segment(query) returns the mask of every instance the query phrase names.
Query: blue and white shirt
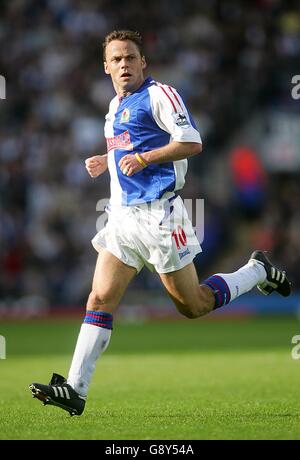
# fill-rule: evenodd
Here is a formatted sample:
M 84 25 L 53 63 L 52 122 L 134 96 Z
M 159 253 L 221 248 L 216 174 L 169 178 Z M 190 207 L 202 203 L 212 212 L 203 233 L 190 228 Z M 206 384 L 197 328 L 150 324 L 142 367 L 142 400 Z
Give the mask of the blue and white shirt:
M 157 82 L 150 77 L 144 81 L 140 88 L 130 95 L 119 100 L 118 96 L 112 99 L 106 119 L 105 126 L 105 135 L 107 143 L 108 161 L 108 167 L 111 178 L 111 190 L 110 207 L 135 205 L 159 199 L 168 192 L 173 192 L 182 188 L 185 182 L 185 176 L 187 169 L 187 159 L 156 164 L 151 164 L 132 176 L 128 177 L 122 173 L 118 164 L 121 158 L 130 153 L 142 153 L 162 147 L 173 141 L 201 143 L 201 138 L 193 120 L 182 99 L 174 88 Z

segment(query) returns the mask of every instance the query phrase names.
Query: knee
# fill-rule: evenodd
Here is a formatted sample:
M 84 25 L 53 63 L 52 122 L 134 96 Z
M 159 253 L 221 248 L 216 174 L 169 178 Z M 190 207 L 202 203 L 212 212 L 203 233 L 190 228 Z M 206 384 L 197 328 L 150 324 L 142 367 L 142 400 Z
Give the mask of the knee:
M 118 301 L 112 294 L 103 292 L 104 293 L 100 293 L 96 291 L 92 290 L 90 294 L 89 295 L 87 303 L 87 309 L 98 311 L 105 309 L 113 310 L 118 304 Z

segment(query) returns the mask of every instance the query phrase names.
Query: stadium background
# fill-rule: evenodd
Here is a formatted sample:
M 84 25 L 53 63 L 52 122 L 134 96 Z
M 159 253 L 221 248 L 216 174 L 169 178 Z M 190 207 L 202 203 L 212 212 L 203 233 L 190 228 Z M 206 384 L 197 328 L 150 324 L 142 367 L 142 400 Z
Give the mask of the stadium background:
M 299 74 L 300 20 L 296 2 L 275 0 L 198 2 L 194 0 L 154 2 L 141 9 L 137 1 L 93 0 L 15 0 L 1 3 L 0 10 L 0 73 L 6 77 L 6 99 L 0 102 L 0 248 L 0 314 L 40 315 L 49 308 L 68 309 L 84 305 L 89 290 L 96 257 L 90 241 L 96 230 L 98 200 L 109 197 L 108 173 L 93 181 L 84 170 L 84 158 L 96 153 L 104 153 L 103 123 L 108 104 L 114 93 L 110 80 L 102 71 L 101 45 L 104 35 L 114 28 L 139 29 L 143 35 L 149 73 L 156 79 L 173 85 L 181 92 L 194 116 L 203 137 L 204 154 L 191 160 L 183 197 L 205 199 L 205 235 L 202 254 L 195 260 L 200 279 L 216 271 L 232 271 L 245 262 L 254 247 L 269 250 L 278 266 L 286 267 L 296 290 L 300 288 L 300 246 L 299 231 L 300 175 L 299 102 L 291 97 L 293 75 Z M 134 281 L 124 304 L 136 305 L 126 314 L 145 314 L 173 310 L 156 277 L 145 269 Z M 259 297 L 247 304 L 247 308 L 287 308 L 278 298 L 271 301 Z M 298 296 L 288 305 L 291 310 L 297 309 Z M 147 296 L 151 289 L 151 303 Z
M 243 1 L 197 0 L 165 0 L 148 2 L 111 0 L 13 0 L 0 3 L 0 74 L 6 78 L 6 100 L 0 100 L 0 439 L 300 439 L 299 366 L 295 337 L 299 339 L 300 187 L 300 121 L 299 100 L 292 98 L 292 76 L 300 74 L 300 17 L 297 1 L 269 0 Z M 255 292 L 206 317 L 191 321 L 177 314 L 157 278 L 144 269 L 131 285 L 115 317 L 113 338 L 95 373 L 86 410 L 82 417 L 70 419 L 56 408 L 43 408 L 29 397 L 28 385 L 33 381 L 48 382 L 52 372 L 67 375 L 92 278 L 96 254 L 90 243 L 100 214 L 96 208 L 98 201 L 109 196 L 108 174 L 92 181 L 84 167 L 84 159 L 92 154 L 105 152 L 103 122 L 109 100 L 114 94 L 110 80 L 102 71 L 101 43 L 106 33 L 117 28 L 138 29 L 143 35 L 150 76 L 175 86 L 184 97 L 200 129 L 204 144 L 204 154 L 191 160 L 182 198 L 205 199 L 205 228 L 203 252 L 196 260 L 199 279 L 215 272 L 236 270 L 256 247 L 268 250 L 279 267 L 285 267 L 294 286 L 293 295 L 286 300 L 277 295 L 265 297 Z

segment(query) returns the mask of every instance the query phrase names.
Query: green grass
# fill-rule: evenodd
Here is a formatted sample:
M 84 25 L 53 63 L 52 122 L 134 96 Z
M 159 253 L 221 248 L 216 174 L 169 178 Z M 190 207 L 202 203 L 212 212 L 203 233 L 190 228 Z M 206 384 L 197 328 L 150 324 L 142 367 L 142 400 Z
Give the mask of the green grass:
M 300 333 L 300 324 L 296 319 L 278 318 L 225 322 L 199 320 L 168 323 L 151 323 L 136 325 L 121 324 L 116 321 L 110 346 L 99 362 L 90 389 L 86 410 L 82 416 L 70 418 L 67 413 L 54 407 L 43 407 L 40 402 L 31 398 L 27 385 L 33 381 L 48 382 L 52 372 L 67 374 L 80 322 L 72 320 L 40 321 L 1 324 L 0 333 L 7 338 L 7 359 L 0 362 L 0 439 L 153 439 L 168 440 L 203 439 L 300 439 L 300 400 L 299 396 L 300 362 L 291 359 L 291 337 Z

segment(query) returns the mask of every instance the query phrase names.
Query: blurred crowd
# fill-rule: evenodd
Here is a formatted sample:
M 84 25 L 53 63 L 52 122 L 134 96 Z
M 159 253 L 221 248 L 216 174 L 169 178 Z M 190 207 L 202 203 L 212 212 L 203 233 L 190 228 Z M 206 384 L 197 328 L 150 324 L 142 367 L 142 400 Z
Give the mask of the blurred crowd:
M 269 105 L 290 105 L 290 80 L 300 56 L 300 19 L 297 1 L 269 0 L 246 1 L 196 0 L 168 0 L 148 2 L 145 8 L 137 0 L 13 0 L 0 3 L 0 74 L 6 77 L 6 100 L 0 100 L 0 289 L 2 303 L 18 300 L 56 305 L 78 305 L 85 302 L 90 286 L 96 255 L 89 241 L 96 232 L 96 223 L 101 206 L 95 207 L 98 201 L 109 197 L 108 173 L 95 180 L 90 179 L 84 167 L 84 159 L 92 154 L 106 153 L 103 135 L 104 117 L 114 92 L 109 78 L 103 72 L 101 44 L 105 35 L 113 29 L 128 28 L 142 32 L 149 73 L 158 80 L 172 84 L 181 92 L 199 127 L 204 143 L 204 152 L 201 158 L 193 159 L 184 194 L 190 198 L 206 197 L 204 253 L 196 260 L 199 277 L 217 262 L 225 249 L 235 245 L 232 224 L 258 219 L 261 223 L 258 241 L 264 242 L 289 269 L 298 289 L 300 285 L 298 266 L 300 262 L 300 246 L 297 231 L 299 224 L 300 181 L 296 174 L 269 178 L 263 168 L 250 162 L 254 170 L 254 189 L 241 190 L 234 163 L 225 147 L 254 111 Z M 215 198 L 222 176 L 216 169 L 226 161 L 230 166 L 229 192 L 220 199 Z M 148 288 L 157 282 L 144 270 L 135 282 L 135 287 Z

